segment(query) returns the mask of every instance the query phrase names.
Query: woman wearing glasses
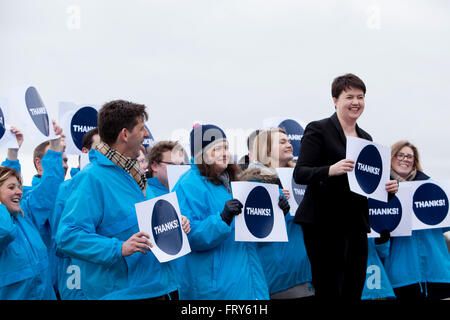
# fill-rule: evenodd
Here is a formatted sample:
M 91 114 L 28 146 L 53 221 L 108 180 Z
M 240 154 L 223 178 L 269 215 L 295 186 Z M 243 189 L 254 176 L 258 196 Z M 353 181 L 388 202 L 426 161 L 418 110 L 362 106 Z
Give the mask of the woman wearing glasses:
M 395 292 L 398 299 L 440 299 L 450 297 L 450 255 L 448 251 L 443 233 L 450 230 L 450 228 L 435 228 L 437 229 L 416 230 L 412 231 L 412 235 L 408 237 L 395 237 L 391 239 L 391 245 L 390 254 L 385 261 L 385 267 Z M 391 146 L 391 177 L 400 182 L 426 180 L 430 178 L 423 173 L 417 148 L 407 141 L 400 141 Z

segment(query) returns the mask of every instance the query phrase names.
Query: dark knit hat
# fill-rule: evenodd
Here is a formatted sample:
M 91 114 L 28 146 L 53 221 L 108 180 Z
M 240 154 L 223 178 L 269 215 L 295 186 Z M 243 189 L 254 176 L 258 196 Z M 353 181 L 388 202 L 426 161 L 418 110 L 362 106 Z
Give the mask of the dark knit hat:
M 190 133 L 190 145 L 191 157 L 197 158 L 196 157 L 204 152 L 206 147 L 214 142 L 218 142 L 221 141 L 226 140 L 226 136 L 223 130 L 215 125 L 210 124 L 206 124 L 202 125 L 201 124 L 194 126 Z

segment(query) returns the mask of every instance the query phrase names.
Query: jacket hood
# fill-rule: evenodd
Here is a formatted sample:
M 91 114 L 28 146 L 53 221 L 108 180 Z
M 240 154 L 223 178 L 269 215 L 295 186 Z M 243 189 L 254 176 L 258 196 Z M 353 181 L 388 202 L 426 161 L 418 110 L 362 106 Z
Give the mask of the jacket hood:
M 255 181 L 272 184 L 279 184 L 279 179 L 277 175 L 275 174 L 271 174 L 268 170 L 264 170 L 260 168 L 251 168 L 242 172 L 237 178 L 241 181 Z

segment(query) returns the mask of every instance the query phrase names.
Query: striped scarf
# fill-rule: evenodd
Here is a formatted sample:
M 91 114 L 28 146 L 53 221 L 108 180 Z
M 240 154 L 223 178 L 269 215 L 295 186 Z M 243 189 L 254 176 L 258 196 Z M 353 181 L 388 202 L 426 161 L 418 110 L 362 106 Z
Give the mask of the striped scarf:
M 137 159 L 132 159 L 124 156 L 117 151 L 111 148 L 108 144 L 102 142 L 97 145 L 95 149 L 109 159 L 113 163 L 124 170 L 131 175 L 131 176 L 137 183 L 144 194 L 146 189 L 147 183 L 146 175 L 141 170 Z

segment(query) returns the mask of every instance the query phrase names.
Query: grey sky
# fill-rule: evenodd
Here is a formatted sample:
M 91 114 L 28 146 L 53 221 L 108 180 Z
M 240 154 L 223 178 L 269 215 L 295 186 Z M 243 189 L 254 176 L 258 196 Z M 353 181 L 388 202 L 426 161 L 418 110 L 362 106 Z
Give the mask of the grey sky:
M 330 116 L 334 111 L 329 88 L 334 77 L 348 72 L 357 73 L 367 84 L 366 109 L 358 124 L 371 134 L 376 142 L 387 145 L 405 138 L 417 145 L 421 153 L 424 170 L 435 179 L 450 179 L 448 164 L 450 149 L 446 138 L 450 136 L 450 112 L 447 106 L 450 100 L 450 1 L 331 1 L 243 0 L 135 1 L 0 0 L 0 37 L 2 45 L 0 64 L 0 95 L 8 99 L 17 126 L 27 127 L 23 94 L 28 86 L 33 85 L 38 89 L 48 109 L 56 114 L 59 100 L 100 105 L 112 99 L 121 98 L 145 104 L 149 107 L 151 130 L 156 139 L 170 138 L 176 129 L 189 131 L 196 120 L 216 124 L 225 129 L 261 128 L 263 119 L 276 116 L 293 117 L 307 122 Z M 22 153 L 23 162 L 31 162 L 31 157 L 27 157 L 35 145 L 32 137 L 26 135 Z M 24 168 L 24 175 L 33 175 L 31 166 Z

